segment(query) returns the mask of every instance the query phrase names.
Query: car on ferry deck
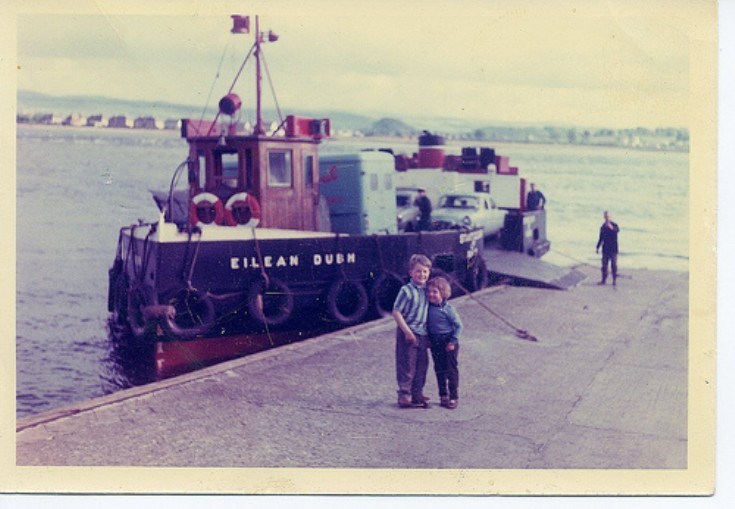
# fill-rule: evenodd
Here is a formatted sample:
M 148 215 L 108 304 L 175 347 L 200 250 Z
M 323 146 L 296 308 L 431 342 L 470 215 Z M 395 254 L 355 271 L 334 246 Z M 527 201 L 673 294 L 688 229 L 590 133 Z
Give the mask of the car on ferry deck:
M 454 194 L 441 195 L 437 206 L 432 213 L 432 229 L 436 230 L 472 228 L 483 227 L 485 237 L 497 236 L 501 233 L 504 223 L 506 211 L 498 208 L 492 198 L 484 193 L 466 193 Z
M 412 232 L 417 231 L 418 220 L 420 213 L 418 207 L 414 205 L 418 196 L 418 188 L 408 187 L 396 187 L 396 193 L 397 225 L 398 231 Z

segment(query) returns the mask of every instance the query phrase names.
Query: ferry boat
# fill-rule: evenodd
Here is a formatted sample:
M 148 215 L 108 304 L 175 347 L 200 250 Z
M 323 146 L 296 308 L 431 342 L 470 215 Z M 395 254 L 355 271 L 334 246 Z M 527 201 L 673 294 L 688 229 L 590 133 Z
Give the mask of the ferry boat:
M 161 214 L 152 222 L 143 221 L 121 228 L 114 263 L 110 269 L 108 306 L 112 323 L 136 344 L 151 345 L 158 379 L 269 346 L 302 339 L 318 331 L 339 328 L 389 314 L 399 287 L 408 280 L 408 260 L 413 253 L 423 253 L 433 261 L 434 273 L 446 274 L 457 291 L 475 291 L 487 285 L 487 269 L 482 254 L 482 230 L 453 230 L 401 233 L 387 228 L 382 231 L 350 233 L 333 228 L 327 201 L 319 188 L 327 182 L 320 176 L 319 145 L 331 132 L 330 119 L 285 116 L 276 132 L 265 133 L 261 113 L 262 45 L 277 38 L 272 32 L 261 32 L 255 16 L 254 43 L 246 59 L 255 58 L 257 116 L 254 127 L 248 130 L 237 121 L 243 104 L 233 91 L 238 77 L 222 98 L 214 120 L 182 119 L 181 134 L 190 147 L 186 160 L 174 171 L 169 190 L 153 194 Z M 250 17 L 233 16 L 233 33 L 250 33 Z M 391 192 L 395 206 L 395 171 L 378 184 Z M 333 181 L 341 175 L 333 171 L 328 176 Z

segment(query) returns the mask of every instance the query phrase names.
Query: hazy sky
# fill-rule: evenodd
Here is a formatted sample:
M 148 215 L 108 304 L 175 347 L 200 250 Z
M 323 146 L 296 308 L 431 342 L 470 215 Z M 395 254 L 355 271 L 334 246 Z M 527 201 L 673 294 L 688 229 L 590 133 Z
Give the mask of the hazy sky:
M 281 38 L 264 49 L 281 109 L 339 110 L 408 118 L 429 115 L 488 121 L 622 127 L 688 126 L 690 47 L 694 39 L 692 2 L 573 1 L 484 1 L 324 2 L 320 1 L 198 2 L 126 2 L 124 11 L 114 2 L 81 0 L 71 3 L 75 9 L 52 8 L 21 12 L 17 19 L 18 88 L 55 95 L 100 95 L 118 98 L 178 102 L 203 107 L 213 85 L 211 104 L 226 92 L 252 41 L 252 35 L 230 35 L 230 13 L 260 14 L 261 30 L 273 29 Z M 248 102 L 252 102 L 253 81 L 249 76 L 234 89 Z M 264 96 L 265 106 L 273 104 L 269 93 Z M 220 78 L 214 81 L 221 60 Z

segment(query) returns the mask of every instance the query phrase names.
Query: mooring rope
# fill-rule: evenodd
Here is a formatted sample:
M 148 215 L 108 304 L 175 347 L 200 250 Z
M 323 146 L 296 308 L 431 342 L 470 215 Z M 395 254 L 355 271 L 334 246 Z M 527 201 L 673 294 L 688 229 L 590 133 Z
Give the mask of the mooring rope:
M 282 114 L 273 83 L 269 70 L 265 56 L 265 53 L 261 51 L 261 54 L 267 78 L 271 91 L 274 101 L 281 125 L 282 126 L 285 121 Z M 279 130 L 277 128 L 276 132 Z
M 480 306 L 490 313 L 515 332 L 516 336 L 522 339 L 534 342 L 538 342 L 538 338 L 524 330 L 516 326 L 501 315 L 482 302 L 476 297 L 466 288 L 462 284 L 455 280 L 454 283 L 467 295 Z

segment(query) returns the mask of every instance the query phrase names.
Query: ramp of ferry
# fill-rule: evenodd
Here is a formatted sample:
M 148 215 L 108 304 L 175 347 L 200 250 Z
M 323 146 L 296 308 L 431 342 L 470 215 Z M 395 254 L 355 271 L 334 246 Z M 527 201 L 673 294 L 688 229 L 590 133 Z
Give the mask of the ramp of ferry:
M 487 244 L 484 249 L 483 254 L 491 279 L 500 281 L 509 279 L 515 283 L 525 285 L 547 287 L 559 289 L 568 289 L 578 285 L 586 279 L 586 275 L 575 268 L 558 266 L 520 252 L 507 250 L 493 244 Z

